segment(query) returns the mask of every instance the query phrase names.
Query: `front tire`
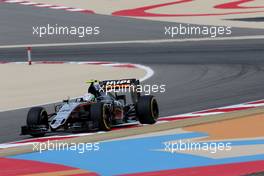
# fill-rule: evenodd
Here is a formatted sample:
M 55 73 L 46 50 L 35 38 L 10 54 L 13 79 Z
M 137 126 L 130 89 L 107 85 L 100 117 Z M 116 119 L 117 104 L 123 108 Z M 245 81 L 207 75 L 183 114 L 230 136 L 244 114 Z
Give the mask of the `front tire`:
M 46 110 L 42 107 L 34 107 L 30 109 L 27 116 L 27 126 L 32 129 L 36 128 L 37 129 L 38 127 L 45 126 L 47 129 L 48 127 L 48 115 Z M 34 137 L 41 137 L 45 135 L 45 132 L 36 132 L 29 134 Z
M 100 103 L 91 104 L 90 111 L 90 115 L 92 120 L 95 121 L 96 125 L 97 123 L 98 125 L 99 130 L 106 131 L 107 131 L 111 130 L 112 122 L 111 112 L 107 105 L 103 103 L 99 102 Z
M 157 122 L 159 115 L 159 110 L 157 101 L 154 96 L 150 95 L 143 95 L 145 96 L 140 96 L 138 101 L 136 104 L 136 111 L 138 119 L 141 124 L 153 124 Z

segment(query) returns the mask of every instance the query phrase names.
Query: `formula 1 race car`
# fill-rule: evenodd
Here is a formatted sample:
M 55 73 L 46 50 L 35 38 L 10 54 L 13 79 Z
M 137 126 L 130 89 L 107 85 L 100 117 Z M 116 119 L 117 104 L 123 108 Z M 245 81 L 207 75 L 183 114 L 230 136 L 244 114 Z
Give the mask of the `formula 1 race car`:
M 47 133 L 56 132 L 85 132 L 102 130 L 105 131 L 111 130 L 112 127 L 127 123 L 136 122 L 138 121 L 142 124 L 154 124 L 157 120 L 159 116 L 159 110 L 157 101 L 153 95 L 141 95 L 137 88 L 140 84 L 139 80 L 133 79 L 124 79 L 120 80 L 107 80 L 103 81 L 93 80 L 86 82 L 90 84 L 87 95 L 71 100 L 65 100 L 60 104 L 54 106 L 54 112 L 49 114 L 43 107 L 33 107 L 28 111 L 27 120 L 27 125 L 21 127 L 21 135 L 30 135 L 34 137 L 39 137 L 43 136 Z

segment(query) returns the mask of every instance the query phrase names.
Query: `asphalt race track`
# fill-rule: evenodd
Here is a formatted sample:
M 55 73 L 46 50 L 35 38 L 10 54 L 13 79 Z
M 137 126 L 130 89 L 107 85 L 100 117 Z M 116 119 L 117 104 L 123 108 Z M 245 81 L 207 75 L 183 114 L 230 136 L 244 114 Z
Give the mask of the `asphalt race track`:
M 155 72 L 154 76 L 145 82 L 149 84 L 157 83 L 162 84 L 166 84 L 166 93 L 156 95 L 159 101 L 162 116 L 172 115 L 211 108 L 235 104 L 264 98 L 264 76 L 264 42 L 261 38 L 260 40 L 239 40 L 217 41 L 177 42 L 172 43 L 150 44 L 125 44 L 121 45 L 117 44 L 80 46 L 68 47 L 55 47 L 33 48 L 33 57 L 34 61 L 40 60 L 53 61 L 111 61 L 139 63 L 150 66 Z M 110 32 L 106 34 L 105 40 L 157 39 L 164 38 L 162 26 L 170 23 L 147 22 L 131 19 L 131 22 L 123 17 L 117 18 L 96 15 L 88 16 L 83 14 L 63 12 L 46 9 L 38 9 L 38 18 L 44 21 L 38 23 L 47 23 L 48 20 L 74 21 L 79 24 L 84 23 L 83 20 L 88 18 L 95 21 L 110 21 L 110 25 L 104 27 L 111 28 Z M 40 40 L 31 38 L 27 30 L 31 31 L 32 24 L 32 20 L 22 18 L 22 16 L 36 18 L 32 14 L 36 12 L 36 8 L 20 6 L 14 4 L 10 5 L 5 4 L 0 6 L 0 21 L 1 29 L 0 33 L 1 39 L 1 45 L 33 43 Z M 16 111 L 0 112 L 0 142 L 7 142 L 26 138 L 19 136 L 20 126 L 25 124 L 27 109 L 14 110 Z M 26 57 L 25 48 L 17 48 L 15 49 L 0 49 L 0 61 L 24 61 Z M 18 21 L 13 21 L 14 28 L 21 25 L 21 32 L 17 36 L 3 35 L 9 29 L 1 27 L 5 18 Z M 263 31 L 257 30 L 236 29 L 235 35 L 250 35 L 263 34 Z M 41 43 L 51 43 L 55 41 L 66 42 L 78 42 L 74 39 L 65 40 L 60 40 L 56 39 L 43 39 Z M 19 10 L 20 19 L 12 18 L 17 7 Z M 124 23 L 125 30 L 119 26 L 119 31 L 114 27 Z M 103 39 L 97 38 L 90 41 L 102 41 Z M 145 30 L 152 24 L 151 31 Z M 119 38 L 110 38 L 118 34 Z M 43 14 L 48 10 L 50 15 Z M 26 21 L 31 24 L 25 25 Z M 46 107 L 50 108 L 53 106 L 49 105 Z M 3 12 L 2 8 L 7 10 Z M 142 31 L 139 33 L 135 30 Z
M 163 39 L 165 38 L 170 39 L 170 35 L 165 35 L 164 26 L 178 26 L 180 23 L 175 23 L 151 21 L 134 19 L 130 18 L 92 14 L 84 14 L 76 12 L 69 12 L 61 10 L 56 10 L 45 8 L 40 8 L 32 6 L 25 6 L 17 4 L 8 4 L 0 2 L 0 45 L 32 44 L 41 43 L 82 42 L 111 41 L 137 40 L 158 39 Z M 75 36 L 55 35 L 38 37 L 37 35 L 33 35 L 33 26 L 36 27 L 46 26 L 48 24 L 53 25 L 75 27 L 84 26 L 100 26 L 100 35 L 89 36 L 81 38 Z M 254 29 L 232 28 L 232 36 L 264 35 L 264 31 L 260 29 Z M 199 35 L 180 35 L 173 38 L 194 38 L 205 37 Z
M 75 60 L 79 61 L 108 60 L 113 60 L 123 62 L 130 62 L 141 63 L 150 66 L 155 72 L 154 76 L 145 82 L 150 84 L 153 83 L 166 84 L 166 94 L 157 94 L 159 101 L 162 116 L 178 114 L 188 112 L 246 102 L 264 98 L 263 89 L 264 91 L 264 82 L 259 80 L 264 80 L 264 59 L 263 61 L 264 52 L 262 48 L 264 41 L 260 40 L 251 41 L 247 40 L 245 41 L 229 42 L 203 42 L 159 44 L 155 44 L 140 46 L 141 45 L 113 46 L 101 46 L 95 49 L 94 47 L 83 47 L 51 49 L 48 48 L 34 50 L 34 58 L 39 58 L 36 60 Z M 0 128 L 1 142 L 5 142 L 14 140 L 23 139 L 19 135 L 20 126 L 25 123 L 25 117 L 28 109 L 19 110 L 0 113 Z M 23 50 L 16 49 L 12 51 L 1 52 L 1 58 L 5 57 L 5 53 L 9 53 L 12 61 L 21 59 L 24 52 Z M 46 49 L 51 52 L 44 52 Z

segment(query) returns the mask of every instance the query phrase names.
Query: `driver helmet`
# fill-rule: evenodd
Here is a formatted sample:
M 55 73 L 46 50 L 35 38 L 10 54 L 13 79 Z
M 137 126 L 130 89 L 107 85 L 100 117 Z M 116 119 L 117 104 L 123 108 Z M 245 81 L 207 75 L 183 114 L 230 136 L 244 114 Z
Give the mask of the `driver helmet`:
M 95 101 L 95 96 L 94 95 L 90 93 L 86 93 L 83 97 L 83 100 L 87 102 L 95 102 L 96 100 Z

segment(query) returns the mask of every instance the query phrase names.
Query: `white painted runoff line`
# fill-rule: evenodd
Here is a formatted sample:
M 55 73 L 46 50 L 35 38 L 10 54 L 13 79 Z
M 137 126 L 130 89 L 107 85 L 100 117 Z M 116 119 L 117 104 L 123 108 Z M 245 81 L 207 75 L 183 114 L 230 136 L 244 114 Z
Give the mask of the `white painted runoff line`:
M 252 36 L 235 36 L 231 37 L 207 38 L 196 38 L 176 39 L 167 39 L 147 40 L 138 40 L 118 41 L 114 41 L 94 42 L 87 42 L 67 43 L 60 43 L 40 44 L 30 44 L 10 45 L 0 45 L 0 49 L 11 48 L 16 48 L 35 47 L 46 47 L 65 46 L 71 46 L 90 45 L 98 45 L 117 44 L 140 44 L 163 43 L 185 42 L 190 42 L 209 41 L 223 41 L 228 40 L 226 41 L 233 40 L 243 40 L 260 39 L 264 39 L 264 35 L 256 35 Z
M 207 109 L 208 110 L 197 111 L 189 113 L 182 114 L 169 116 L 161 118 L 164 120 L 174 118 L 174 119 L 181 118 L 203 116 L 213 115 L 224 114 L 224 113 L 237 111 L 249 109 L 253 108 L 262 107 L 264 106 L 264 100 L 255 100 L 257 101 L 252 101 L 239 104 L 226 106 L 222 107 Z

